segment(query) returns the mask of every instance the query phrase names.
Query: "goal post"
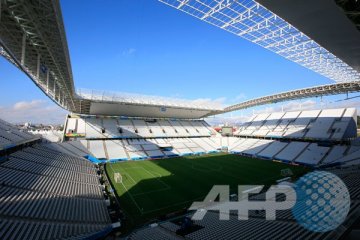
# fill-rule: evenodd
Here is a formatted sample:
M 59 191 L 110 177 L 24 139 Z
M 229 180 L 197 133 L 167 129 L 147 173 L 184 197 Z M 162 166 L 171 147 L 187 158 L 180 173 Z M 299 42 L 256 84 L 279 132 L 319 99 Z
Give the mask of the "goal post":
M 117 183 L 122 183 L 122 175 L 120 173 L 116 172 L 114 174 L 114 181 Z

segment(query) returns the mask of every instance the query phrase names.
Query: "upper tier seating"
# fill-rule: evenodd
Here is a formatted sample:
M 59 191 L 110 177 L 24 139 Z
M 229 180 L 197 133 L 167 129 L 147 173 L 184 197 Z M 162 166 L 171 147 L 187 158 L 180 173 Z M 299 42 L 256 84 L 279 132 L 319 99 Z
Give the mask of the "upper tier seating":
M 198 120 L 176 120 L 142 119 L 120 118 L 105 118 L 83 117 L 84 118 L 76 117 L 69 117 L 67 119 L 65 134 L 71 136 L 81 135 L 85 134 L 85 138 L 97 139 L 120 138 L 152 138 L 175 137 L 198 137 L 211 136 L 213 133 L 209 126 L 204 121 Z
M 325 138 L 330 139 L 331 135 L 332 135 L 332 131 L 329 131 L 329 130 L 336 119 L 340 119 L 341 117 L 344 113 L 345 109 L 324 109 L 326 110 L 322 110 L 320 114 L 316 120 L 309 126 L 309 130 L 306 135 L 307 138 L 313 138 L 318 139 Z
M 298 116 L 299 116 L 300 112 L 286 112 L 286 113 L 282 115 L 282 117 L 277 120 L 279 121 L 277 121 L 271 120 L 271 122 L 269 122 L 269 132 L 264 136 L 273 137 L 282 137 L 286 131 L 287 127 L 291 122 L 295 121 Z M 265 125 L 264 123 L 264 126 L 268 126 L 268 125 L 267 121 Z
M 290 142 L 282 151 L 275 156 L 276 159 L 292 162 L 297 156 L 302 153 L 305 148 L 309 145 L 309 143 L 303 142 Z
M 287 129 L 283 136 L 287 137 L 296 138 L 303 138 L 306 132 L 308 125 L 318 117 L 320 113 L 320 110 L 312 110 L 310 111 L 302 111 L 298 117 L 292 122 L 288 123 Z
M 262 114 L 254 116 L 247 122 L 242 125 L 235 133 L 235 135 L 242 136 L 247 136 L 266 137 L 277 138 L 300 139 L 331 140 L 339 140 L 355 138 L 356 136 L 356 109 L 352 108 L 348 108 L 346 109 L 335 109 L 313 110 L 282 113 Z

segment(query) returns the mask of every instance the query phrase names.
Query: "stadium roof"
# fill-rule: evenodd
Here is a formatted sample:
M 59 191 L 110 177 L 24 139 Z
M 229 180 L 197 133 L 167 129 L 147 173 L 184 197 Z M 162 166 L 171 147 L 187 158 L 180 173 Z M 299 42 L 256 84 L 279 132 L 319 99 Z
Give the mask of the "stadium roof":
M 360 80 L 360 37 L 360 33 L 355 26 L 337 6 L 334 1 L 322 0 L 310 1 L 296 0 L 184 0 L 158 0 L 164 3 L 204 21 L 252 42 L 337 82 Z
M 6 58 L 30 77 L 35 84 L 51 99 L 56 103 L 64 108 L 74 112 L 79 111 L 78 104 L 76 97 L 69 54 L 65 32 L 59 1 L 44 0 L 28 1 L 19 1 L 7 0 L 5 1 L 0 1 L 0 54 Z
M 324 85 L 313 87 L 301 89 L 291 90 L 293 91 L 284 92 L 257 98 L 246 101 L 230 106 L 224 108 L 223 113 L 230 112 L 234 111 L 267 104 L 273 103 L 277 103 L 291 100 L 296 99 L 308 98 L 313 97 L 319 97 L 329 95 L 333 95 L 346 93 L 359 92 L 360 90 L 360 81 L 356 81 L 352 82 L 348 82 L 332 84 Z
M 332 1 L 324 0 L 309 1 L 299 0 L 293 0 L 289 1 L 285 0 L 258 0 L 258 2 L 293 25 L 297 27 L 300 31 L 306 34 L 323 47 L 335 55 L 354 69 L 360 72 L 360 25 L 356 21 L 352 22 L 349 16 L 360 16 L 360 12 L 355 7 L 347 12 L 346 9 L 339 8 L 340 6 L 348 2 L 352 2 L 358 5 L 358 9 L 360 9 L 360 1 L 354 2 L 354 0 L 336 0 Z M 335 3 L 338 2 L 339 6 Z
M 234 33 L 278 54 L 338 82 L 348 82 L 360 80 L 359 32 L 343 11 L 331 1 L 322 0 L 316 1 L 288 0 L 260 0 L 256 2 L 252 0 L 158 0 L 230 32 Z M 148 117 L 199 118 L 224 112 L 222 106 L 196 101 L 137 95 L 75 90 L 68 48 L 59 0 L 44 0 L 24 1 L 6 0 L 0 2 L 0 54 L 20 69 L 51 99 L 57 104 L 65 109 L 75 113 L 105 115 L 119 115 Z M 341 92 L 352 91 L 347 88 L 343 88 Z M 331 91 L 320 92 L 324 94 L 331 94 Z M 297 96 L 292 95 L 290 100 Z
M 77 95 L 88 102 L 89 106 L 88 107 L 87 114 L 100 115 L 115 115 L 137 117 L 171 118 L 201 118 L 207 115 L 215 115 L 221 113 L 224 107 L 219 103 L 200 100 L 188 100 L 155 96 L 135 94 L 104 91 L 98 91 L 82 89 L 78 89 Z

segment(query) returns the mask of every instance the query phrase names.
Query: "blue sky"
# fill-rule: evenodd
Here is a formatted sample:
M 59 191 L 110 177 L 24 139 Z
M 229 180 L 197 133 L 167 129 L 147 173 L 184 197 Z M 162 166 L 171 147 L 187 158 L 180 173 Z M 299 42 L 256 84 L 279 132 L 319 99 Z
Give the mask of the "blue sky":
M 225 104 L 231 104 L 252 98 L 283 91 L 323 84 L 332 83 L 332 81 L 245 40 L 194 18 L 154 0 L 97 0 L 83 1 L 61 0 L 62 10 L 70 53 L 73 74 L 76 88 L 118 91 L 192 99 L 204 98 L 219 99 Z M 42 108 L 48 109 L 51 116 L 50 122 L 63 122 L 65 111 L 62 111 L 43 95 L 27 77 L 3 59 L 0 59 L 0 71 L 3 87 L 7 91 L 2 91 L 0 107 L 6 120 L 15 121 L 42 121 L 39 117 L 26 111 L 35 106 L 40 113 Z M 19 104 L 24 107 L 17 111 L 16 117 L 6 117 Z

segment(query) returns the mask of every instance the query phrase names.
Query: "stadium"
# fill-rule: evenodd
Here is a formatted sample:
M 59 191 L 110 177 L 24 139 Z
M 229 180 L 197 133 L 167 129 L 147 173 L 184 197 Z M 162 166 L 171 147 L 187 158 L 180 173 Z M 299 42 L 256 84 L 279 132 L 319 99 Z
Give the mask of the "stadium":
M 328 79 L 329 83 L 284 91 L 227 105 L 171 97 L 76 89 L 72 69 L 64 19 L 59 0 L 0 0 L 0 54 L 14 67 L 23 74 L 55 104 L 66 111 L 60 141 L 49 141 L 43 136 L 23 130 L 5 120 L 0 121 L 0 239 L 204 239 L 360 239 L 360 140 L 358 132 L 358 109 L 346 102 L 360 92 L 360 2 L 353 0 L 318 1 L 284 0 L 152 0 L 175 15 L 180 15 L 217 30 L 244 39 L 277 57 L 289 60 Z M 222 124 L 218 132 L 208 120 L 215 116 L 225 116 L 234 112 L 303 99 L 329 97 L 347 95 L 342 107 L 335 106 L 293 110 L 270 110 L 252 114 L 240 124 Z M 217 186 L 228 186 L 215 194 L 208 193 Z M 236 203 L 244 204 L 237 208 L 226 208 Z M 203 201 L 202 207 L 194 208 L 195 204 Z M 166 90 L 175 92 L 170 83 Z M 288 202 L 293 204 L 291 208 L 284 208 Z M 279 192 L 268 198 L 272 190 Z M 1 86 L 2 93 L 8 90 Z

